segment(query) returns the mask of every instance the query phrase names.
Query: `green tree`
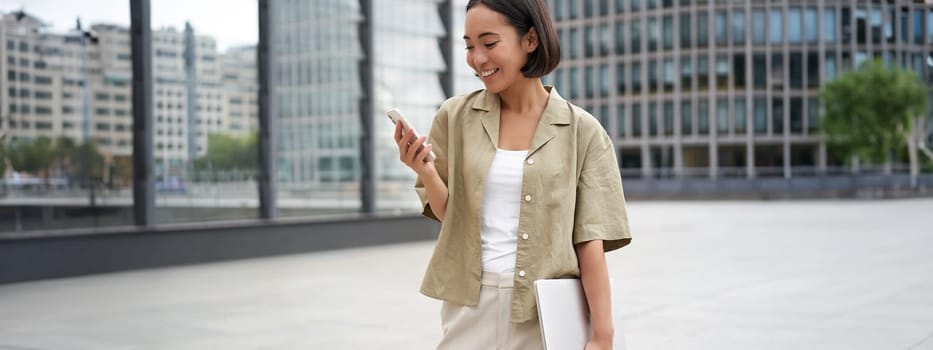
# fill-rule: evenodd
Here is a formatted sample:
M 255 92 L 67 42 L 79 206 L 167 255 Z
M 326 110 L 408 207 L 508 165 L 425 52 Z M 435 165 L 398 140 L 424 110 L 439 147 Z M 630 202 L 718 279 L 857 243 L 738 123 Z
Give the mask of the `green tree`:
M 12 142 L 9 147 L 9 159 L 13 168 L 18 171 L 29 173 L 46 178 L 48 177 L 48 171 L 52 162 L 53 147 L 52 140 L 47 137 L 39 137 L 34 139 L 18 139 Z
M 246 136 L 235 136 L 227 134 L 214 133 L 208 135 L 208 141 L 207 154 L 198 158 L 194 162 L 194 169 L 198 171 L 230 171 L 234 170 L 249 171 L 254 170 L 258 168 L 258 135 L 254 133 Z
M 5 142 L 4 143 L 1 137 L 0 139 L 0 179 L 4 178 L 5 174 L 6 174 L 7 164 L 7 158 Z
M 825 106 L 825 112 L 820 126 L 829 146 L 835 152 L 849 159 L 859 159 L 875 163 L 892 162 L 896 154 L 907 146 L 911 165 L 912 182 L 915 186 L 918 172 L 917 150 L 926 147 L 921 144 L 925 128 L 924 116 L 927 106 L 927 88 L 914 72 L 896 67 L 888 68 L 879 60 L 865 62 L 859 69 L 849 72 L 826 84 L 821 93 Z

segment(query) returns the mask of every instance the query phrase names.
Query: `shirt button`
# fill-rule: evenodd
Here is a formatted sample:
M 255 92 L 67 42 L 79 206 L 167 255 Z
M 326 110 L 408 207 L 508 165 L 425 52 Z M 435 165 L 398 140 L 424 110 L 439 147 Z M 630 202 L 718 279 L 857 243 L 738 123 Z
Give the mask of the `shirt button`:
M 526 195 L 524 198 L 526 202 L 531 202 L 532 198 L 532 196 L 530 195 Z
M 525 240 L 526 240 L 530 237 L 529 236 L 527 233 L 523 233 L 522 235 L 522 239 Z
M 519 271 L 519 275 L 520 277 L 524 277 L 526 274 L 524 270 L 520 270 L 522 271 Z
M 528 159 L 527 162 L 527 164 L 532 165 L 536 162 L 535 161 L 534 159 Z

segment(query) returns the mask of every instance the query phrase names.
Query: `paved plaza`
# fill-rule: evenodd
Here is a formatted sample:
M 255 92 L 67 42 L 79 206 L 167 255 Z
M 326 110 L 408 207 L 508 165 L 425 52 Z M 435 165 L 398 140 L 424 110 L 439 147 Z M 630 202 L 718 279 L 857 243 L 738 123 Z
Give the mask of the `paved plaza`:
M 679 349 L 897 349 L 933 349 L 933 199 L 873 201 L 845 200 L 773 202 L 630 202 L 633 244 L 607 256 L 616 288 L 612 294 L 623 312 L 617 316 L 628 350 Z M 432 250 L 432 242 L 415 243 L 24 283 L 0 285 L 0 350 L 67 349 L 432 349 L 440 337 L 439 303 L 418 294 L 420 280 Z

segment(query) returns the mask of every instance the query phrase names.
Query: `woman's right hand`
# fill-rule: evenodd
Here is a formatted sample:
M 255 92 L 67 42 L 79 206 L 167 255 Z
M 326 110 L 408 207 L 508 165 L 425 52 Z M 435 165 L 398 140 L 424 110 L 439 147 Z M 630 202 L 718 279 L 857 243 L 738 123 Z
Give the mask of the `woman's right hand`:
M 399 149 L 400 159 L 403 163 L 414 171 L 419 177 L 426 178 L 436 174 L 436 169 L 433 161 L 425 161 L 428 154 L 430 154 L 433 145 L 429 144 L 419 151 L 419 146 L 426 141 L 427 137 L 423 136 L 415 140 L 410 146 L 406 140 L 410 140 L 414 135 L 413 129 L 411 128 L 404 132 L 401 123 L 396 123 L 394 138 Z

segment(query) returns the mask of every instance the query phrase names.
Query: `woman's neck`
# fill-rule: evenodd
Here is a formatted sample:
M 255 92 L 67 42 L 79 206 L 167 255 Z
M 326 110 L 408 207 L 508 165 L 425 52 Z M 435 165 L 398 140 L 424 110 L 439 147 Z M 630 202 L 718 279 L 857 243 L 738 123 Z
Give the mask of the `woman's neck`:
M 546 104 L 549 94 L 541 82 L 540 78 L 526 78 L 518 81 L 508 88 L 499 93 L 501 105 L 501 109 L 510 111 L 524 116 L 526 112 L 540 110 Z

